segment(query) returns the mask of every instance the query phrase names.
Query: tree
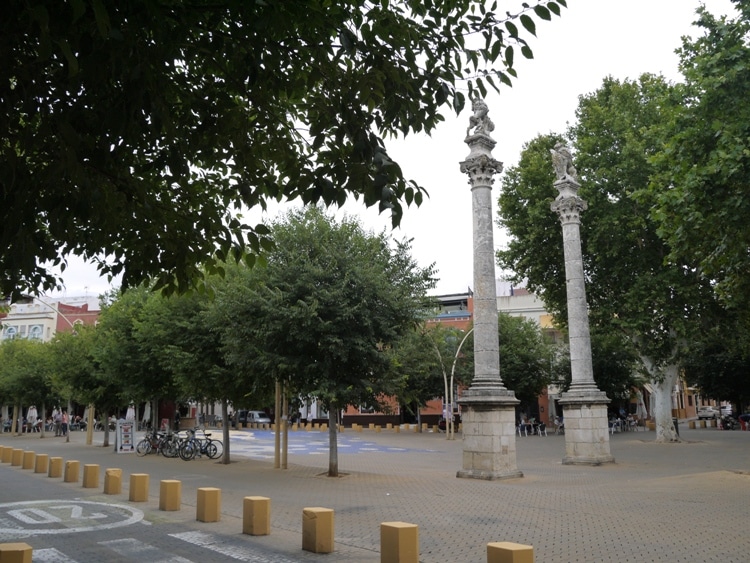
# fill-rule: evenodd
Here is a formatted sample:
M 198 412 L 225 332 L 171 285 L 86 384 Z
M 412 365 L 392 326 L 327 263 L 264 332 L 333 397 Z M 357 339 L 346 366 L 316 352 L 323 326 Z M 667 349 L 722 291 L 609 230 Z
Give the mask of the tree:
M 431 268 L 421 269 L 410 255 L 408 242 L 393 243 L 383 234 L 366 233 L 357 221 L 350 219 L 337 223 L 316 207 L 291 213 L 270 227 L 276 247 L 268 256 L 268 268 L 257 269 L 257 286 L 249 291 L 245 307 L 237 312 L 244 317 L 244 332 L 252 334 L 248 341 L 229 330 L 222 338 L 229 344 L 245 343 L 249 360 L 270 381 L 291 381 L 293 390 L 316 399 L 329 412 L 329 476 L 338 476 L 337 431 L 339 410 L 350 404 L 376 404 L 382 394 L 394 394 L 390 357 L 380 350 L 396 341 L 420 319 L 425 294 L 434 284 Z
M 703 7 L 699 8 L 697 24 L 705 32 L 696 39 L 685 38 L 679 52 L 685 84 L 675 118 L 663 123 L 663 148 L 654 156 L 657 173 L 653 177 L 646 200 L 653 205 L 652 215 L 670 250 L 669 259 L 674 262 L 683 262 L 698 270 L 703 277 L 715 283 L 716 291 L 728 306 L 748 310 L 750 290 L 750 231 L 745 220 L 750 212 L 750 200 L 747 196 L 747 187 L 750 182 L 750 109 L 746 102 L 750 94 L 750 46 L 746 43 L 750 29 L 750 6 L 745 2 L 734 0 L 739 15 L 735 19 L 715 18 Z
M 599 90 L 580 98 L 576 124 L 571 127 L 569 135 L 577 152 L 576 164 L 581 180 L 581 197 L 589 203 L 582 218 L 581 233 L 591 326 L 603 332 L 620 332 L 628 337 L 638 352 L 656 390 L 655 414 L 658 441 L 678 440 L 672 424 L 670 396 L 679 371 L 678 357 L 693 324 L 712 306 L 711 290 L 695 271 L 673 262 L 664 262 L 671 249 L 658 237 L 657 226 L 650 218 L 648 205 L 636 199 L 633 194 L 649 185 L 654 170 L 648 159 L 658 150 L 661 124 L 671 120 L 678 99 L 673 87 L 660 77 L 644 75 L 638 80 L 621 82 L 607 77 Z M 556 195 L 549 151 L 560 137 L 546 136 L 536 139 L 527 145 L 518 167 L 507 174 L 500 200 L 500 223 L 509 230 L 514 240 L 506 251 L 498 252 L 499 264 L 515 272 L 517 282 L 526 279 L 531 290 L 538 293 L 563 326 L 567 321 L 561 229 L 548 207 Z
M 512 316 L 501 312 L 498 316 L 499 348 L 500 356 L 500 375 L 505 386 L 514 391 L 515 395 L 521 402 L 520 407 L 537 402 L 540 394 L 551 381 L 551 367 L 554 355 L 551 347 L 546 343 L 539 327 L 534 321 L 521 317 Z
M 11 402 L 15 407 L 11 430 L 15 429 L 19 434 L 22 429 L 18 426 L 18 422 L 22 417 L 22 407 L 38 403 L 41 407 L 39 411 L 41 417 L 45 418 L 45 404 L 54 397 L 52 382 L 53 363 L 51 357 L 50 345 L 37 340 L 17 338 L 3 341 L 0 345 L 0 395 L 3 399 L 2 403 Z M 39 437 L 44 437 L 42 432 Z
M 5 6 L 0 31 L 2 102 L 0 137 L 3 165 L 0 169 L 0 293 L 11 295 L 55 287 L 59 282 L 44 263 L 62 265 L 69 253 L 97 261 L 102 274 L 123 274 L 123 288 L 151 280 L 167 291 L 184 290 L 220 269 L 222 260 L 262 252 L 268 232 L 261 226 L 244 225 L 234 208 L 264 206 L 270 199 L 300 198 L 307 203 L 343 204 L 348 194 L 392 213 L 394 225 L 400 221 L 402 202 L 420 204 L 424 190 L 404 178 L 398 165 L 389 158 L 383 139 L 393 135 L 432 130 L 443 118 L 442 109 L 462 110 L 466 84 L 470 93 L 512 81 L 514 55 L 533 56 L 525 37 L 535 34 L 535 19 L 550 20 L 567 3 L 562 0 L 520 4 L 518 13 L 499 16 L 481 0 L 322 1 L 252 2 L 241 0 L 105 3 L 98 0 L 46 1 L 32 4 L 15 0 Z
M 242 396 L 246 384 L 240 373 L 229 367 L 222 349 L 219 333 L 211 323 L 212 301 L 206 293 L 193 292 L 185 295 L 166 297 L 158 293 L 151 293 L 136 324 L 135 337 L 146 354 L 157 361 L 161 371 L 166 374 L 169 381 L 173 381 L 179 397 L 202 402 L 221 401 L 223 426 L 223 447 L 222 463 L 230 464 L 230 450 L 228 404 L 235 402 Z
M 397 389 L 395 393 L 403 410 L 415 416 L 419 425 L 420 410 L 429 401 L 437 397 L 443 397 L 445 404 L 452 402 L 448 386 L 452 384 L 456 385 L 471 379 L 470 369 L 473 365 L 466 353 L 465 345 L 461 349 L 461 355 L 457 358 L 458 347 L 465 336 L 464 331 L 438 324 L 431 326 L 420 324 L 413 330 L 408 331 L 386 351 L 391 357 L 392 367 L 397 378 Z M 451 414 L 446 413 L 449 420 Z

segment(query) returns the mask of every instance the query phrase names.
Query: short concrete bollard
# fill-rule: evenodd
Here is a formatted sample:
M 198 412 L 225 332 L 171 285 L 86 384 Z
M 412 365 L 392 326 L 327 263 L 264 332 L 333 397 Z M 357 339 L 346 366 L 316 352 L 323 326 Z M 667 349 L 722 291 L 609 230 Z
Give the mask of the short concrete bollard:
M 700 428 L 706 428 L 707 426 L 706 421 L 704 420 L 700 420 Z
M 132 502 L 148 502 L 149 482 L 149 474 L 130 474 L 130 481 L 129 500 Z
M 99 488 L 99 464 L 84 464 L 83 471 L 83 482 L 82 486 L 85 488 Z
M 487 563 L 534 563 L 533 547 L 531 546 L 508 542 L 492 542 L 487 544 Z
M 20 543 L 4 543 L 0 544 L 0 562 L 5 563 L 32 563 L 32 547 L 28 544 L 19 542 Z
M 411 427 L 411 425 L 409 424 L 405 424 L 404 426 L 404 430 L 406 431 L 410 431 Z
M 13 448 L 9 446 L 4 446 L 1 453 L 2 457 L 1 459 L 2 463 L 11 463 L 12 459 L 12 456 Z
M 163 511 L 178 511 L 181 507 L 181 481 L 177 480 L 160 480 L 160 498 L 159 509 Z
M 21 466 L 23 457 L 23 454 L 24 450 L 22 449 L 13 449 L 12 451 L 11 464 L 13 466 Z
M 58 478 L 62 477 L 63 469 L 63 457 L 53 457 L 49 459 L 49 466 L 48 477 L 53 478 Z
M 374 430 L 375 428 L 375 424 L 373 423 L 369 423 L 368 427 L 370 430 Z
M 197 501 L 196 520 L 203 522 L 216 522 L 220 521 L 221 503 L 221 488 L 206 487 L 197 489 Z
M 39 454 L 35 456 L 35 473 L 47 473 L 49 464 L 49 458 L 48 454 Z
M 303 508 L 303 520 L 302 549 L 306 551 L 310 551 L 314 553 L 330 553 L 334 551 L 334 510 L 320 507 Z
M 402 522 L 383 522 L 380 527 L 381 545 L 381 563 L 419 563 L 419 550 L 418 525 Z
M 105 470 L 104 488 L 103 493 L 110 495 L 121 494 L 122 490 L 122 469 L 116 468 L 109 468 Z
M 243 534 L 258 536 L 259 535 L 269 535 L 271 531 L 270 521 L 271 517 L 271 499 L 266 497 L 256 496 L 244 497 L 243 504 Z
M 36 455 L 34 451 L 24 451 L 23 455 L 22 464 L 22 469 L 31 469 L 34 467 L 35 455 Z
M 391 423 L 386 423 L 386 428 L 387 430 L 391 430 L 393 428 L 393 424 Z
M 69 460 L 65 463 L 64 478 L 64 482 L 73 483 L 78 482 L 79 478 L 80 466 L 80 462 L 76 460 Z
M 381 431 L 381 426 L 379 425 L 375 427 L 375 431 L 376 433 L 380 433 Z
M 400 425 L 395 425 L 394 428 L 395 433 L 400 433 L 401 429 Z

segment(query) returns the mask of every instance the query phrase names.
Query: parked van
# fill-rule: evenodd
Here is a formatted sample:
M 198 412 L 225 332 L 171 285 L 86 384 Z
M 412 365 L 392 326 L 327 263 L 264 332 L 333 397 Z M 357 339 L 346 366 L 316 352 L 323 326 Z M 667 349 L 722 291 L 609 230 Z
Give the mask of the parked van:
M 237 419 L 238 423 L 243 424 L 251 424 L 255 423 L 260 424 L 270 424 L 271 420 L 265 412 L 256 410 L 240 410 L 237 414 Z

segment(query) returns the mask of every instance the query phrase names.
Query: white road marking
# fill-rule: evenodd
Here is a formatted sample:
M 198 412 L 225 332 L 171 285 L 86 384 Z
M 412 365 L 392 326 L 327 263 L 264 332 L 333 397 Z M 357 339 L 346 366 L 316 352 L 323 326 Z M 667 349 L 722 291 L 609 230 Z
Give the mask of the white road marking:
M 125 505 L 88 501 L 39 500 L 0 504 L 0 515 L 6 516 L 0 519 L 0 523 L 7 526 L 0 529 L 0 535 L 19 534 L 24 536 L 37 535 L 62 534 L 103 530 L 127 526 L 143 520 L 144 514 L 141 510 Z
M 267 555 L 256 555 L 250 552 L 248 549 L 237 546 L 229 546 L 218 541 L 214 535 L 202 532 L 191 531 L 182 533 L 170 534 L 170 536 L 186 542 L 209 550 L 219 554 L 236 560 L 254 563 L 265 563 L 269 560 Z M 275 555 L 273 559 L 275 563 L 297 563 L 297 560 L 283 558 Z
M 77 561 L 68 557 L 67 555 L 54 548 L 47 548 L 43 549 L 33 549 L 33 559 L 34 563 L 77 563 Z
M 128 560 L 137 561 L 147 561 L 150 563 L 192 563 L 191 560 L 178 556 L 174 556 L 134 538 L 125 538 L 121 539 L 99 542 L 99 545 L 107 547 Z

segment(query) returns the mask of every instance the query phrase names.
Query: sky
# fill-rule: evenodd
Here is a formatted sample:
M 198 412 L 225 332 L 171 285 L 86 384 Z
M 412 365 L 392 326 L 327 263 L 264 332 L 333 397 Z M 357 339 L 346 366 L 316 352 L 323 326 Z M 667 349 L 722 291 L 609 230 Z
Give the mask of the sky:
M 524 144 L 540 134 L 563 133 L 574 120 L 579 96 L 594 92 L 608 75 L 620 80 L 635 79 L 644 72 L 660 74 L 673 81 L 680 81 L 676 51 L 681 44 L 681 36 L 698 36 L 699 30 L 692 25 L 699 0 L 567 0 L 568 8 L 548 23 L 537 19 L 537 37 L 527 38 L 534 55 L 533 61 L 516 56 L 517 78 L 512 88 L 503 86 L 500 93 L 490 92 L 486 99 L 495 128 L 492 135 L 497 144 L 493 151 L 494 158 L 504 163 L 506 168 L 517 163 Z M 438 280 L 434 295 L 464 292 L 473 287 L 471 194 L 467 175 L 460 173 L 459 164 L 470 152 L 464 141 L 471 110 L 468 106 L 460 116 L 446 112 L 446 120 L 430 135 L 411 135 L 403 140 L 388 141 L 389 156 L 400 164 L 406 177 L 425 187 L 429 195 L 421 206 L 406 209 L 400 227 L 390 233 L 396 239 L 412 239 L 412 254 L 421 266 L 436 265 Z M 110 282 L 98 275 L 94 267 L 72 256 L 64 275 L 65 289 L 50 296 L 98 295 L 110 289 Z M 359 217 L 366 229 L 378 232 L 390 228 L 390 216 L 378 214 L 377 209 L 365 209 L 363 203 L 351 200 L 335 214 L 339 217 L 346 215 Z M 714 15 L 734 14 L 731 0 L 703 0 L 705 5 Z M 273 218 L 292 204 L 269 207 L 268 214 L 250 213 L 250 223 Z M 496 227 L 494 235 L 495 248 L 503 248 L 508 236 Z M 512 9 L 521 3 L 515 0 L 499 0 L 500 10 Z M 500 176 L 496 176 L 493 192 L 495 202 L 500 188 Z M 550 212 L 550 221 L 557 222 L 557 217 Z M 498 270 L 497 278 L 505 274 Z

